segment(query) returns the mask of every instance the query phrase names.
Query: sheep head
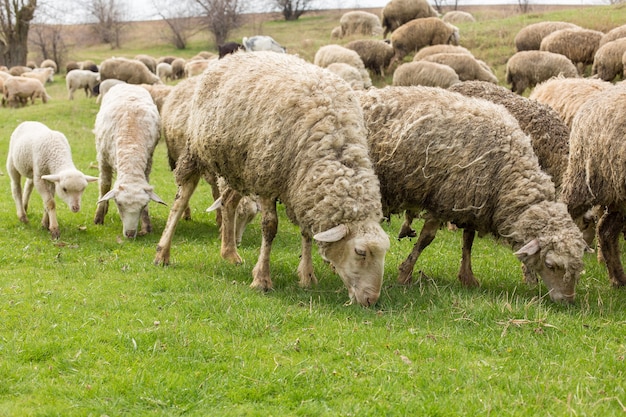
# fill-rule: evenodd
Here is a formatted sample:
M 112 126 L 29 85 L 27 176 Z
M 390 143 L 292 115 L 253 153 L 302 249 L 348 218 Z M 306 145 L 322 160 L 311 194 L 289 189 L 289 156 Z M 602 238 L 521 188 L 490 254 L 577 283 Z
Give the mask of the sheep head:
M 65 170 L 57 174 L 43 175 L 40 177 L 44 180 L 54 183 L 56 193 L 68 206 L 72 212 L 80 212 L 82 195 L 89 181 L 90 182 L 98 181 L 98 178 L 86 175 L 79 171 L 75 170 Z
M 331 229 L 317 234 L 312 238 L 321 243 L 320 252 L 323 258 L 332 264 L 335 270 L 341 277 L 349 292 L 350 302 L 357 301 L 360 305 L 369 306 L 375 304 L 380 295 L 384 271 L 384 263 L 385 255 L 390 246 L 389 238 L 377 222 L 370 221 L 362 224 L 339 225 Z

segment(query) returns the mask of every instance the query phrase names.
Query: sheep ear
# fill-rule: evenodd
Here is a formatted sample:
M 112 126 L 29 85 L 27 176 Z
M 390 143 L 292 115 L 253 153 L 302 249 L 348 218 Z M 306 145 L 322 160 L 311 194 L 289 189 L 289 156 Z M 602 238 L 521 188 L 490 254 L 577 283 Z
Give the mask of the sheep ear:
M 313 236 L 313 240 L 314 239 L 321 242 L 336 242 L 340 240 L 348 234 L 348 228 L 345 224 L 341 224 L 323 232 L 321 232 Z
M 529 242 L 521 248 L 516 252 L 513 254 L 520 259 L 520 260 L 532 255 L 533 255 L 539 252 L 540 248 L 539 242 L 537 239 L 533 239 L 533 240 Z
M 100 178 L 87 175 L 84 175 L 85 180 L 88 182 L 93 182 L 98 181 L 98 179 Z
M 112 189 L 103 196 L 97 201 L 97 204 L 101 204 L 100 203 L 111 199 L 115 197 L 116 191 L 115 189 Z
M 222 204 L 222 197 L 220 196 L 219 198 L 215 200 L 213 204 L 208 208 L 207 207 L 206 212 L 211 212 L 221 208 Z
M 45 175 L 41 176 L 41 179 L 51 182 L 59 182 L 60 180 L 60 176 L 58 175 L 51 174 L 49 175 Z
M 147 191 L 147 192 L 151 200 L 163 205 L 167 206 L 167 205 L 155 192 L 151 190 Z

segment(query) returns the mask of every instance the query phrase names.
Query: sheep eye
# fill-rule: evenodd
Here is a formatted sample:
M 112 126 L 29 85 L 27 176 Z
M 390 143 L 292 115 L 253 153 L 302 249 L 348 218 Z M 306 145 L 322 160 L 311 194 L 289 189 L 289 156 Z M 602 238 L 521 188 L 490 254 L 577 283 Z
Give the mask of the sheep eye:
M 555 267 L 555 265 L 550 261 L 545 261 L 545 264 L 548 269 L 553 270 Z
M 355 253 L 360 256 L 363 257 L 367 256 L 366 255 L 366 251 L 362 249 L 355 248 Z

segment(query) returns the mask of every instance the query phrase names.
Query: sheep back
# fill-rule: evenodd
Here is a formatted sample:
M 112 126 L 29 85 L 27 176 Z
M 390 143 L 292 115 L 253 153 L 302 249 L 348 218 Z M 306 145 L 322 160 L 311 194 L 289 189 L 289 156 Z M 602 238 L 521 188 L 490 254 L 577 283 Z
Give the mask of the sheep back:
M 459 77 L 454 69 L 446 65 L 427 61 L 415 61 L 399 65 L 394 72 L 392 82 L 393 86 L 415 86 L 419 85 L 426 86 L 446 88 L 460 82 Z
M 442 53 L 438 54 L 430 55 L 424 58 L 425 61 L 434 62 L 448 66 L 454 69 L 461 81 L 468 81 L 475 80 L 484 81 L 496 84 L 498 81 L 495 75 L 471 55 L 463 53 Z
M 578 65 L 579 73 L 582 74 L 586 65 L 591 65 L 603 34 L 602 32 L 594 30 L 586 29 L 568 28 L 570 29 L 561 29 L 551 33 L 543 38 L 540 46 L 540 50 L 561 54 L 569 58 L 574 64 Z
M 111 78 L 122 80 L 129 84 L 156 84 L 161 83 L 161 80 L 147 68 L 145 64 L 140 61 L 124 58 L 110 58 L 103 61 L 100 66 L 100 72 L 101 80 L 105 80 Z
M 339 45 L 332 44 L 320 47 L 314 57 L 314 64 L 324 68 L 328 67 L 331 63 L 345 63 L 352 66 L 358 70 L 361 75 L 365 88 L 369 88 L 372 84 L 369 74 L 365 68 L 364 64 L 357 52 Z
M 437 44 L 449 44 L 458 45 L 459 41 L 459 35 L 458 28 L 435 17 L 432 17 L 413 20 L 402 25 L 391 34 L 391 43 L 395 54 L 393 60 L 400 61 L 408 54 L 412 52 L 417 51 L 424 47 Z
M 521 94 L 528 88 L 532 88 L 537 84 L 555 76 L 572 77 L 578 77 L 578 71 L 574 64 L 568 58 L 563 55 L 544 51 L 533 51 L 521 51 L 516 53 L 507 61 L 506 70 L 506 82 L 512 85 L 512 91 Z
M 442 21 L 454 24 L 457 23 L 469 23 L 477 21 L 472 14 L 468 12 L 456 10 L 451 11 L 447 12 L 442 16 Z
M 353 35 L 377 36 L 383 33 L 383 29 L 379 18 L 377 15 L 363 11 L 351 11 L 343 14 L 340 19 L 341 37 Z
M 439 15 L 437 11 L 429 4 L 427 0 L 391 0 L 386 4 L 381 13 L 381 23 L 384 29 L 383 37 L 386 37 L 388 33 L 391 33 L 399 27 L 408 22 L 414 19 L 432 17 L 438 17 Z
M 561 29 L 574 28 L 580 28 L 580 26 L 569 22 L 553 21 L 542 21 L 544 22 L 539 22 L 528 25 L 521 29 L 515 36 L 514 41 L 517 51 L 538 50 L 540 49 L 542 39 L 546 36 L 553 32 Z

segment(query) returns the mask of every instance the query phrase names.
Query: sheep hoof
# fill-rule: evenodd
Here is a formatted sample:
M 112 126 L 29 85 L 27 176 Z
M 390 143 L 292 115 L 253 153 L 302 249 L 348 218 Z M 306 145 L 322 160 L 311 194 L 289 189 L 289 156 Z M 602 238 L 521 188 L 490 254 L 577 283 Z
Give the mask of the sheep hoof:
M 412 282 L 412 269 L 410 270 L 403 265 L 401 265 L 399 269 L 398 282 L 399 284 L 404 285 L 410 285 Z
M 403 227 L 400 231 L 398 235 L 398 239 L 401 239 L 405 237 L 413 238 L 417 236 L 417 235 L 414 229 L 410 228 L 405 228 Z
M 29 221 L 26 215 L 19 217 L 20 222 L 27 224 L 29 223 Z
M 58 229 L 54 229 L 50 230 L 50 231 L 52 239 L 57 240 L 60 238 L 60 230 Z

